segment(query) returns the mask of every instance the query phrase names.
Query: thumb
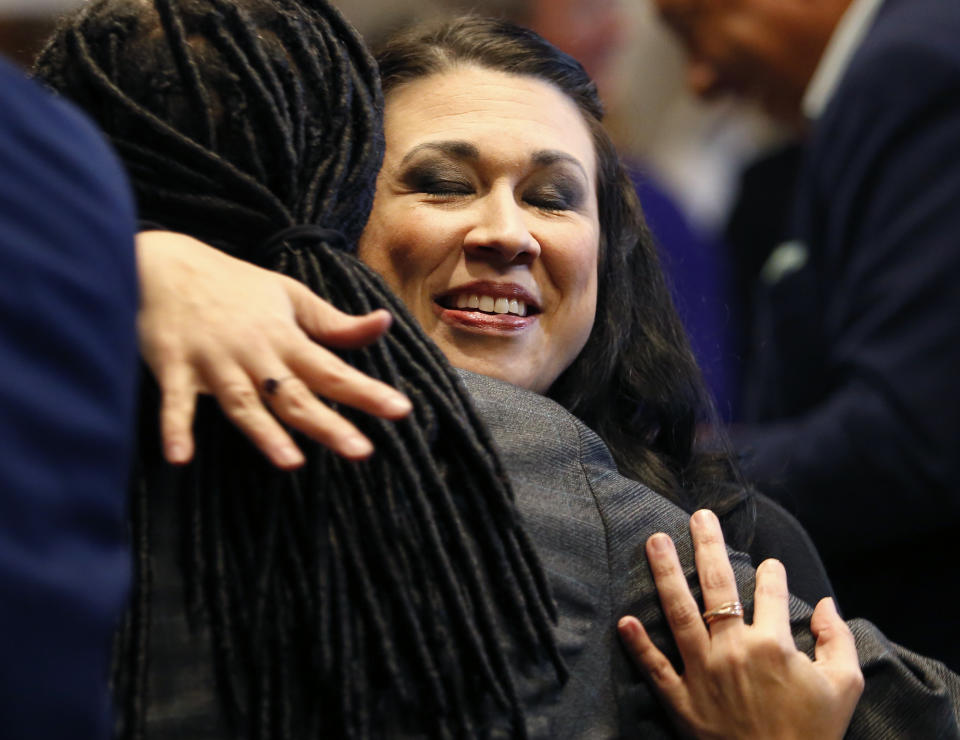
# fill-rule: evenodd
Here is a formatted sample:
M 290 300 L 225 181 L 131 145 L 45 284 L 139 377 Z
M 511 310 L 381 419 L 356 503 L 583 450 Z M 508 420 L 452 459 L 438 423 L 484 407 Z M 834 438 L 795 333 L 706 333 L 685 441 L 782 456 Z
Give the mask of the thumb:
M 361 316 L 352 316 L 341 311 L 328 302 L 322 299 L 297 281 L 291 279 L 285 286 L 293 308 L 296 320 L 300 327 L 315 340 L 331 346 L 345 348 L 358 348 L 369 344 L 382 336 L 392 323 L 392 315 L 383 308 Z

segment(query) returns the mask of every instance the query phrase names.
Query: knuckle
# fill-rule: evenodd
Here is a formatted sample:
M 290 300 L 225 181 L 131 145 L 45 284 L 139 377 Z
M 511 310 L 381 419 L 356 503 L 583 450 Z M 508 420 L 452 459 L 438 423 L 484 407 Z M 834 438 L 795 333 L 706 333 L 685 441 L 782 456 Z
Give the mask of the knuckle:
M 290 380 L 281 387 L 280 397 L 284 414 L 298 418 L 305 417 L 317 411 L 317 404 L 315 396 L 301 383 L 295 380 Z
M 224 410 L 231 415 L 241 415 L 249 412 L 260 406 L 261 402 L 259 396 L 251 385 L 239 382 L 231 382 L 222 387 L 221 393 Z
M 184 349 L 177 332 L 152 326 L 141 325 L 140 331 L 142 350 L 146 358 L 151 362 L 163 368 L 173 365 L 182 364 L 184 360 Z
M 728 588 L 735 582 L 731 572 L 728 568 L 709 566 L 700 570 L 700 575 L 701 585 L 704 590 L 716 590 Z
M 347 385 L 356 372 L 352 367 L 336 356 L 331 355 L 329 359 L 323 363 L 322 370 L 323 380 L 326 388 L 332 390 L 337 390 Z
M 735 673 L 742 673 L 749 669 L 753 660 L 748 650 L 744 644 L 740 643 L 729 646 L 724 656 L 724 660 L 728 668 Z
M 675 562 L 670 559 L 655 558 L 648 561 L 650 568 L 656 579 L 663 579 L 681 575 L 680 570 Z
M 793 654 L 794 650 L 792 643 L 789 648 L 783 644 L 773 636 L 762 636 L 753 643 L 750 651 L 752 660 L 774 665 L 786 663 L 789 657 Z
M 858 666 L 854 665 L 851 669 L 847 680 L 848 690 L 857 694 L 862 694 L 865 687 L 865 678 Z
M 782 581 L 763 578 L 764 579 L 757 579 L 755 591 L 757 595 L 767 596 L 786 599 L 789 593 L 786 585 Z
M 174 332 L 163 330 L 155 330 L 150 339 L 150 349 L 152 354 L 159 359 L 168 362 L 176 358 L 179 354 L 180 347 Z
M 698 531 L 695 544 L 699 547 L 714 547 L 712 546 L 724 547 L 724 543 L 722 535 L 719 531 L 714 531 L 711 529 Z
M 694 604 L 683 602 L 671 604 L 669 611 L 669 619 L 677 628 L 688 628 L 701 622 L 702 618 L 699 611 Z
M 673 677 L 674 673 L 670 664 L 663 655 L 652 655 L 646 654 L 642 656 L 642 660 L 651 678 L 657 683 L 663 686 L 669 685 Z
M 164 399 L 163 404 L 160 410 L 160 418 L 165 428 L 170 430 L 181 431 L 189 425 L 192 416 L 191 407 L 186 399 L 176 398 Z

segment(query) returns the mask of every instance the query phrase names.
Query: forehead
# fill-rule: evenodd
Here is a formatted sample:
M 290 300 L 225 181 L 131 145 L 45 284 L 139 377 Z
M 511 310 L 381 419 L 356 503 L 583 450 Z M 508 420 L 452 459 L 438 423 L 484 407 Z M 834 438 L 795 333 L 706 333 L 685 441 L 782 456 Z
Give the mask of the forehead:
M 592 139 L 586 123 L 576 104 L 555 86 L 537 78 L 467 66 L 453 69 L 415 80 L 392 91 L 385 101 L 385 128 L 387 157 L 400 156 L 419 144 L 436 139 L 463 140 L 475 143 L 484 156 L 523 157 L 527 151 L 550 149 L 563 151 L 577 158 L 591 177 L 595 176 L 595 157 Z

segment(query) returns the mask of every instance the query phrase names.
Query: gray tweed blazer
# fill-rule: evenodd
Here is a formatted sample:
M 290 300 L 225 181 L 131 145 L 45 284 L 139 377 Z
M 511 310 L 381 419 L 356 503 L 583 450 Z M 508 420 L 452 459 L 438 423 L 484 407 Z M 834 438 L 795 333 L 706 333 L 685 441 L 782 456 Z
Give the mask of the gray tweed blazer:
M 631 613 L 641 619 L 655 641 L 672 657 L 677 657 L 643 552 L 646 537 L 661 530 L 673 538 L 695 594 L 699 595 L 686 513 L 644 486 L 620 476 L 604 443 L 580 421 L 550 399 L 486 377 L 461 371 L 461 377 L 500 452 L 516 493 L 519 511 L 547 572 L 561 615 L 556 634 L 572 676 L 563 688 L 528 680 L 522 687 L 529 709 L 529 734 L 539 738 L 654 738 L 674 736 L 666 715 L 620 647 L 615 627 L 618 617 Z M 856 619 L 851 622 L 867 684 L 847 736 L 853 738 L 960 738 L 960 678 L 941 665 L 890 643 L 871 623 Z M 810 606 L 797 598 L 790 603 L 793 632 L 798 645 L 812 656 L 814 641 L 809 630 Z M 746 554 L 731 553 L 740 593 L 748 614 L 752 611 L 753 569 Z

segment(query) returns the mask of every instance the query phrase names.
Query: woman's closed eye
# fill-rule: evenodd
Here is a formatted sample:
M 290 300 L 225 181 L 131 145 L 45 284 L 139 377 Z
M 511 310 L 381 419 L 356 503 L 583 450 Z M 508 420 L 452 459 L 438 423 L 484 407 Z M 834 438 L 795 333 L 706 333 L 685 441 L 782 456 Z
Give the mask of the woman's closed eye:
M 577 210 L 581 208 L 584 200 L 583 190 L 576 181 L 566 178 L 561 179 L 537 185 L 524 195 L 525 202 L 537 208 L 548 211 L 560 211 Z
M 404 173 L 401 179 L 406 186 L 412 191 L 442 197 L 467 195 L 474 192 L 474 186 L 471 180 L 456 168 L 432 165 L 413 167 Z
M 423 183 L 416 188 L 420 192 L 430 195 L 445 197 L 452 196 L 459 196 L 472 194 L 474 191 L 473 185 L 467 181 L 449 180 L 431 180 Z

